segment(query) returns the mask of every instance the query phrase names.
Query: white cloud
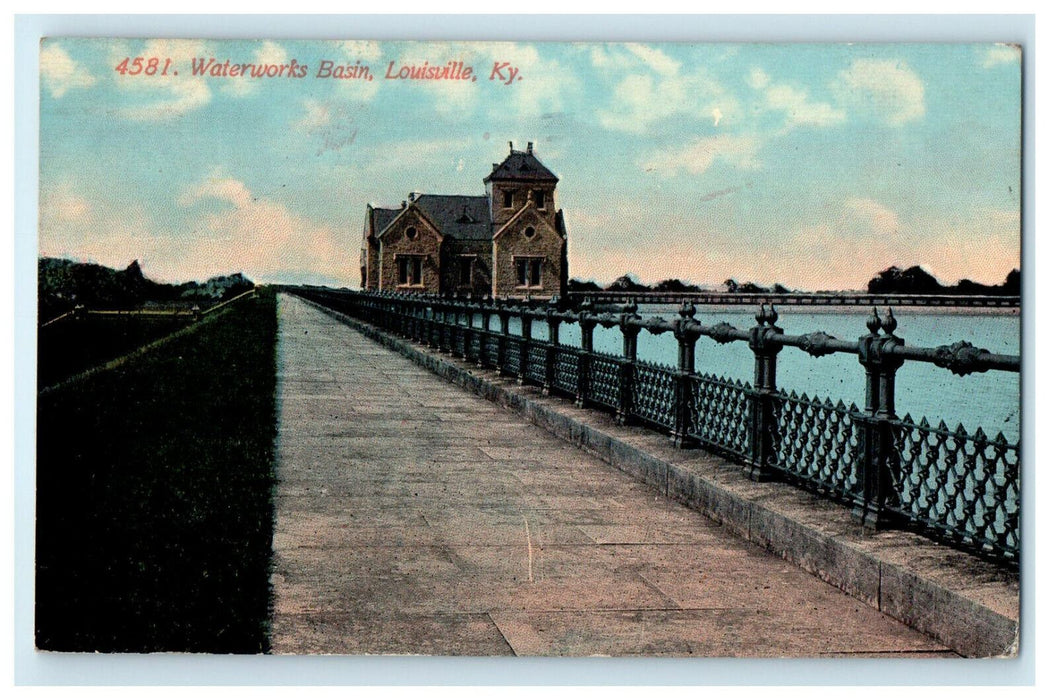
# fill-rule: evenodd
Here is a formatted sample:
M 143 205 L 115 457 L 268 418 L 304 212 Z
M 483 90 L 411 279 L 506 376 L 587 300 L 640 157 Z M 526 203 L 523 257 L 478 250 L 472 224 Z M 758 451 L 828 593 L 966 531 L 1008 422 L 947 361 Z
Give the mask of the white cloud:
M 375 150 L 375 161 L 378 165 L 391 168 L 394 163 L 400 163 L 419 164 L 425 162 L 439 162 L 442 156 L 448 156 L 457 161 L 456 156 L 473 144 L 472 140 L 468 138 L 454 138 L 450 139 L 440 139 L 394 142 L 386 144 Z
M 275 42 L 265 40 L 255 52 L 255 59 L 257 63 L 272 64 L 282 64 L 288 61 L 289 57 L 284 47 Z
M 844 111 L 836 108 L 826 102 L 809 102 L 807 92 L 788 85 L 774 85 L 765 89 L 765 100 L 768 107 L 785 113 L 787 119 L 786 124 L 788 128 L 799 126 L 825 127 L 839 124 L 845 121 L 846 115 Z
M 211 91 L 203 80 L 183 80 L 174 83 L 166 89 L 167 97 L 148 104 L 122 108 L 118 113 L 125 118 L 136 121 L 162 121 L 175 118 L 209 103 L 211 99 Z
M 641 44 L 617 44 L 594 44 L 589 48 L 591 65 L 603 71 L 628 71 L 637 70 L 646 67 L 659 74 L 669 76 L 677 75 L 682 64 L 669 56 L 660 49 Z
M 133 206 L 117 209 L 104 203 L 94 202 L 67 184 L 52 187 L 42 186 L 40 198 L 39 253 L 44 256 L 63 257 L 77 260 L 94 262 L 114 267 L 125 267 L 134 259 L 144 260 L 144 251 L 155 245 L 150 231 L 149 218 L 142 207 Z
M 1018 62 L 1021 60 L 1022 50 L 1019 45 L 999 44 L 989 48 L 981 61 L 984 68 L 992 68 L 996 66 Z
M 450 61 L 458 61 L 475 68 L 476 81 L 450 80 L 393 81 L 386 86 L 389 90 L 408 89 L 425 91 L 433 96 L 435 110 L 444 113 L 467 114 L 484 103 L 491 118 L 533 118 L 547 112 L 561 111 L 565 95 L 576 93 L 579 82 L 573 71 L 559 59 L 544 59 L 534 45 L 508 42 L 473 42 L 450 44 L 439 42 L 416 42 L 408 45 L 401 56 L 394 61 L 394 71 L 405 65 L 417 68 L 427 62 L 432 66 L 444 66 Z M 490 79 L 494 63 L 507 63 L 518 69 L 518 77 L 509 86 Z M 375 81 L 367 85 L 377 85 L 383 80 L 389 60 L 377 64 Z
M 639 134 L 649 133 L 661 121 L 675 117 L 683 117 L 712 124 L 715 129 L 722 120 L 727 124 L 736 124 L 741 114 L 741 106 L 737 99 L 704 68 L 697 66 L 687 69 L 660 49 L 638 44 L 610 44 L 590 47 L 591 65 L 606 76 L 612 90 L 609 100 L 595 111 L 602 127 L 610 130 Z
M 705 172 L 718 160 L 724 161 L 739 169 L 754 170 L 760 167 L 757 156 L 762 144 L 758 138 L 746 135 L 738 136 L 723 134 L 700 138 L 685 146 L 672 151 L 664 150 L 656 151 L 639 161 L 639 165 L 643 170 L 671 176 L 684 172 L 692 174 L 699 174 Z
M 66 185 L 41 189 L 40 254 L 94 262 L 113 267 L 123 267 L 139 259 L 147 276 L 160 281 L 204 280 L 214 275 L 242 271 L 256 281 L 278 281 L 299 275 L 345 283 L 358 279 L 358 259 L 351 253 L 356 243 L 351 225 L 336 227 L 299 214 L 284 203 L 252 191 L 246 184 L 219 171 L 183 189 L 173 202 L 150 202 L 167 213 L 153 215 L 141 205 L 116 206 L 102 198 L 94 200 Z M 178 205 L 173 211 L 165 209 L 172 204 Z
M 668 56 L 661 50 L 651 47 L 639 44 L 630 44 L 626 46 L 627 50 L 656 72 L 663 75 L 671 76 L 677 74 L 681 64 L 677 61 Z
M 286 273 L 312 273 L 320 276 L 352 280 L 358 260 L 354 261 L 349 247 L 342 245 L 339 236 L 329 227 L 297 214 L 282 203 L 253 193 L 247 185 L 237 179 L 216 174 L 188 187 L 178 200 L 182 206 L 191 207 L 202 201 L 216 200 L 231 205 L 220 210 L 201 213 L 193 227 L 195 234 L 184 239 L 170 251 L 170 258 L 174 263 L 178 253 L 188 255 L 187 274 L 202 276 L 217 270 L 241 270 L 255 280 L 274 279 Z
M 953 284 L 965 277 L 986 284 L 1000 283 L 1012 268 L 1020 266 L 1019 212 L 988 209 L 975 210 L 956 216 L 944 216 L 931 212 L 901 216 L 873 199 L 861 197 L 847 199 L 842 206 L 821 219 L 792 230 L 784 250 L 796 252 L 785 264 L 785 275 L 793 284 L 816 289 L 862 288 L 874 274 L 892 265 L 903 267 L 919 265 L 928 270 L 944 284 Z
M 893 235 L 897 233 L 899 229 L 898 216 L 892 211 L 873 199 L 861 197 L 848 198 L 845 203 L 845 207 L 848 214 L 868 223 L 873 233 Z
M 767 109 L 784 113 L 786 119 L 782 133 L 786 133 L 794 128 L 802 126 L 819 127 L 833 126 L 844 122 L 846 118 L 845 111 L 825 102 L 810 102 L 807 91 L 789 84 L 773 83 L 771 77 L 760 68 L 753 68 L 747 78 L 749 85 L 762 94 Z
M 612 97 L 607 105 L 597 111 L 599 122 L 605 128 L 617 131 L 642 134 L 650 131 L 657 122 L 676 116 L 682 116 L 715 122 L 717 111 L 729 121 L 740 113 L 740 105 L 720 84 L 702 71 L 687 75 L 661 76 L 650 73 L 636 73 L 626 76 L 614 86 Z
M 165 81 L 146 80 L 141 77 L 115 74 L 115 79 L 119 87 L 134 93 L 145 93 L 157 97 L 154 101 L 123 107 L 116 112 L 124 118 L 137 121 L 163 121 L 178 117 L 208 104 L 212 98 L 212 93 L 204 78 L 192 76 L 189 68 L 192 58 L 208 57 L 212 55 L 209 45 L 205 42 L 194 40 L 164 40 L 148 40 L 138 54 L 147 57 L 170 57 L 176 67 L 189 67 L 179 71 L 179 75 L 168 76 Z
M 68 184 L 52 189 L 41 192 L 40 211 L 43 229 L 46 223 L 52 223 L 57 225 L 82 224 L 89 222 L 93 218 L 94 213 L 91 205 L 86 198 L 75 192 Z
M 332 120 L 332 110 L 329 104 L 310 98 L 303 101 L 304 111 L 304 115 L 296 124 L 297 127 L 309 133 L 315 132 L 330 124 Z
M 757 67 L 752 69 L 749 75 L 748 80 L 749 85 L 755 89 L 760 90 L 767 86 L 770 82 L 771 78 L 765 71 Z
M 364 63 L 375 61 L 382 56 L 382 51 L 378 42 L 372 41 L 351 40 L 342 42 L 342 49 L 349 58 L 354 61 L 359 60 Z
M 476 45 L 480 52 L 479 61 L 485 75 L 478 76 L 478 87 L 481 80 L 487 80 L 494 62 L 509 62 L 518 68 L 522 79 L 508 86 L 497 86 L 495 90 L 512 91 L 511 99 L 495 100 L 490 111 L 495 116 L 536 117 L 548 111 L 553 112 L 562 110 L 565 105 L 565 96 L 577 92 L 580 82 L 565 62 L 558 59 L 543 59 L 534 45 L 515 43 L 487 43 Z
M 841 72 L 832 87 L 837 96 L 853 105 L 876 113 L 886 125 L 896 127 L 922 118 L 926 112 L 924 84 L 914 71 L 901 62 L 894 60 L 858 59 L 847 69 Z
M 619 45 L 592 44 L 589 50 L 590 61 L 593 67 L 605 71 L 611 71 L 616 69 L 627 70 L 637 67 L 639 63 L 634 56 L 625 50 Z
M 275 42 L 265 40 L 254 53 L 253 62 L 264 65 L 282 65 L 288 63 L 290 59 L 284 47 Z M 228 94 L 239 97 L 243 97 L 255 93 L 263 83 L 259 80 L 241 77 L 224 81 L 221 85 L 221 90 Z
M 199 201 L 207 199 L 215 199 L 232 204 L 236 207 L 248 206 L 252 200 L 252 196 L 247 186 L 242 182 L 232 178 L 213 175 L 185 189 L 178 200 L 179 205 L 187 207 L 191 206 Z
M 95 84 L 96 80 L 83 65 L 72 59 L 66 51 L 56 44 L 50 43 L 40 51 L 40 74 L 52 97 L 61 98 L 69 89 L 86 88 Z

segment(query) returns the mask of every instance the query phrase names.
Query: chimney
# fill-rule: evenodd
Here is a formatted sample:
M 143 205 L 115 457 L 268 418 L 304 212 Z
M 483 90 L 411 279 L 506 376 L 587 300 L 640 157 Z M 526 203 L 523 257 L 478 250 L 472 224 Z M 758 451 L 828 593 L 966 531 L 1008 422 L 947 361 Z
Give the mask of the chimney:
M 511 141 L 508 142 L 510 153 L 513 153 L 514 151 L 513 146 L 513 142 Z
M 401 209 L 406 209 L 407 207 L 407 201 L 405 200 L 401 202 Z
M 530 156 L 533 152 L 533 142 L 528 142 L 527 145 L 527 152 Z
M 417 193 L 413 191 L 408 194 L 408 200 L 409 202 L 413 202 L 415 201 L 417 197 Z

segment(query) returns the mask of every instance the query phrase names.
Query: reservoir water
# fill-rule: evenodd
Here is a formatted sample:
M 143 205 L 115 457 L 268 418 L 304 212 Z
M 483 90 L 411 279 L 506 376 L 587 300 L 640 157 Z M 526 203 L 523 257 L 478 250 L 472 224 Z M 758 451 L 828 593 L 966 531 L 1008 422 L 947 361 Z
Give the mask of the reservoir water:
M 916 420 L 927 419 L 932 426 L 944 420 L 952 429 L 960 422 L 972 434 L 979 426 L 992 439 L 1001 431 L 1011 443 L 1020 440 L 1021 390 L 1019 373 L 992 371 L 960 377 L 928 363 L 908 361 L 898 370 L 896 384 L 896 409 L 900 418 L 908 413 Z M 964 340 L 994 353 L 1021 355 L 1021 320 L 1018 313 L 896 307 L 893 312 L 899 324 L 896 333 L 912 346 L 934 347 Z M 838 353 L 816 359 L 794 347 L 781 350 L 777 364 L 777 386 L 782 389 L 863 406 L 865 374 L 855 355 Z M 780 317 L 777 324 L 788 334 L 801 334 L 821 330 L 840 339 L 853 340 L 867 333 L 866 322 L 869 310 L 862 307 L 827 309 L 776 306 Z M 696 345 L 696 371 L 752 383 L 754 356 L 744 341 L 721 345 L 703 336 Z M 678 349 L 671 332 L 656 336 L 644 331 L 639 334 L 638 358 L 675 367 Z M 706 326 L 724 321 L 742 330 L 756 325 L 752 307 L 699 306 L 695 319 Z M 597 351 L 615 355 L 622 355 L 622 338 L 619 328 L 595 328 L 594 346 Z M 559 342 L 576 347 L 580 345 L 580 326 L 566 323 L 560 329 Z M 672 306 L 642 306 L 637 313 L 644 318 L 677 316 Z M 535 321 L 531 334 L 538 339 L 547 339 L 546 323 Z M 510 319 L 509 333 L 520 333 L 518 318 Z M 498 331 L 498 318 L 492 317 L 490 326 Z

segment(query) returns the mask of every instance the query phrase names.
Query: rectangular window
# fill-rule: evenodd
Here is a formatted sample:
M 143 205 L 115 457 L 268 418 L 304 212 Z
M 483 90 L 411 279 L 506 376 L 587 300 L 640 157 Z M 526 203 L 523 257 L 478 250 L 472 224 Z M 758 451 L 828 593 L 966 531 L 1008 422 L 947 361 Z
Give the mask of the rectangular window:
M 396 260 L 397 268 L 398 284 L 403 285 L 422 285 L 422 258 L 417 256 L 397 256 Z
M 509 208 L 513 207 L 513 203 L 514 195 L 513 191 L 503 191 L 503 205 L 505 208 Z
M 535 204 L 538 209 L 545 209 L 546 196 L 544 191 L 537 191 L 534 193 L 535 199 Z
M 517 286 L 522 287 L 538 287 L 542 286 L 542 275 L 541 277 L 543 258 L 516 258 L 515 263 L 517 278 Z
M 470 285 L 472 282 L 472 277 L 474 257 L 468 256 L 464 256 L 459 259 L 459 275 L 458 280 L 459 285 Z

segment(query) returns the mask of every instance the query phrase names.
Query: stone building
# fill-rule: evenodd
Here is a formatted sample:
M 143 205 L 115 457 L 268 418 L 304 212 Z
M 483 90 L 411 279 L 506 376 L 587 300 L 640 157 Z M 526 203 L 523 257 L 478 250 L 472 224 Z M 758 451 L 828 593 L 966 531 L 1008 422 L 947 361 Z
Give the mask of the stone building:
M 484 178 L 485 195 L 441 195 L 411 193 L 398 209 L 367 206 L 361 249 L 361 285 L 362 289 L 502 297 L 564 295 L 568 275 L 567 242 L 563 213 L 556 207 L 555 194 L 558 178 L 537 159 L 530 141 L 525 151 L 515 151 L 511 142 L 509 155 Z

